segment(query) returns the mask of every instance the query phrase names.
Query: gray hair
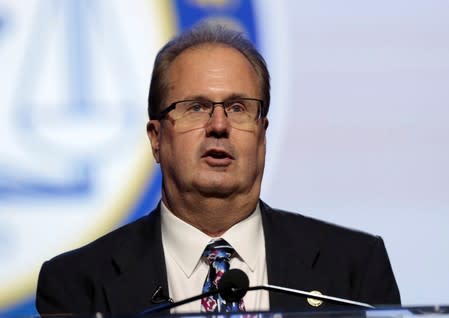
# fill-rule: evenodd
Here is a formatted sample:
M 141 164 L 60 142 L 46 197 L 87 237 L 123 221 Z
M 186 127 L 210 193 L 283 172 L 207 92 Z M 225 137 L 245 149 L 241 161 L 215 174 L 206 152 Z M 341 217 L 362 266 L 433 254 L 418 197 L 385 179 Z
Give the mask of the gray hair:
M 166 93 L 168 84 L 166 77 L 167 70 L 171 64 L 181 53 L 190 48 L 207 44 L 217 44 L 227 46 L 236 50 L 245 56 L 254 68 L 260 80 L 261 90 L 263 95 L 264 105 L 262 112 L 262 117 L 265 117 L 268 113 L 270 102 L 270 76 L 264 59 L 251 42 L 246 38 L 242 32 L 230 29 L 222 25 L 214 25 L 203 23 L 182 33 L 167 43 L 158 53 L 155 60 L 148 97 L 148 114 L 150 119 L 161 111 L 162 104 L 165 102 L 164 97 Z

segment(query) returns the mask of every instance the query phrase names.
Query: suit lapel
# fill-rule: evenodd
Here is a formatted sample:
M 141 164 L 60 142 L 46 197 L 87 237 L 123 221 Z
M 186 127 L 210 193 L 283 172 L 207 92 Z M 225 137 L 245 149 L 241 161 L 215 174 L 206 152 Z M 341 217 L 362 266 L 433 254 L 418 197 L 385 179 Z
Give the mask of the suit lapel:
M 313 238 L 308 237 L 307 230 L 302 222 L 291 222 L 301 217 L 296 215 L 294 220 L 290 213 L 275 211 L 261 201 L 262 220 L 264 229 L 266 252 L 267 271 L 269 284 L 308 291 L 315 290 L 322 290 L 323 286 L 321 282 L 323 279 L 314 269 L 314 265 L 319 256 L 319 250 L 318 243 Z M 306 300 L 292 296 L 288 296 L 278 293 L 270 292 L 270 310 L 280 309 L 284 310 L 291 309 L 297 310 L 309 306 Z
M 158 206 L 147 218 L 142 227 L 138 229 L 139 233 L 133 233 L 132 238 L 123 244 L 121 248 L 113 255 L 112 261 L 119 273 L 117 278 L 104 284 L 104 290 L 110 307 L 111 313 L 138 313 L 156 304 L 152 304 L 152 296 L 156 289 L 161 285 L 164 290 L 166 295 L 168 295 L 168 289 L 166 269 L 162 243 L 160 220 L 160 207 Z

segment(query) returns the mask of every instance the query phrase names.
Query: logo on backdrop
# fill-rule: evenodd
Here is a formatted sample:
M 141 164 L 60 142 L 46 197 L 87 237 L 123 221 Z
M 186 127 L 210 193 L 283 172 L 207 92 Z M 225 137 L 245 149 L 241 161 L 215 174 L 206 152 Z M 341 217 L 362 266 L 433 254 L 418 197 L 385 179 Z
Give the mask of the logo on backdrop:
M 0 116 L 1 149 L 0 168 L 0 260 L 2 267 L 0 274 L 0 309 L 7 310 L 19 306 L 33 294 L 39 268 L 43 261 L 61 252 L 81 245 L 118 226 L 132 215 L 136 217 L 148 212 L 139 201 L 143 196 L 150 204 L 158 197 L 158 192 L 146 193 L 148 186 L 158 178 L 158 171 L 150 155 L 149 146 L 145 136 L 147 80 L 151 71 L 151 56 L 161 41 L 160 35 L 147 30 L 162 30 L 148 22 L 126 29 L 122 25 L 130 25 L 129 7 L 111 6 L 105 2 L 77 1 L 37 1 L 34 6 L 10 4 L 9 28 L 3 28 L 5 18 L 0 18 L 2 37 L 1 54 L 9 61 L 0 75 L 2 86 Z M 134 8 L 135 12 L 161 12 L 160 8 L 151 8 L 146 4 L 141 8 Z M 146 55 L 148 61 L 143 61 L 139 54 Z M 137 47 L 143 37 L 147 42 Z M 171 35 L 165 30 L 165 39 Z M 143 207 L 138 212 L 134 207 Z

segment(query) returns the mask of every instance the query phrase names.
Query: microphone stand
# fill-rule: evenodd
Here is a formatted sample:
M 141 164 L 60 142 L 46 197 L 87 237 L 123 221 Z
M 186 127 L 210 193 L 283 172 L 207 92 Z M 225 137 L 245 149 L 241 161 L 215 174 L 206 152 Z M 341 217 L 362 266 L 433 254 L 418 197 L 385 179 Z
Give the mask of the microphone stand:
M 350 300 L 326 295 L 318 294 L 272 285 L 267 284 L 257 286 L 242 288 L 221 288 L 185 299 L 177 302 L 167 304 L 165 303 L 158 306 L 147 309 L 140 313 L 139 316 L 141 316 L 154 313 L 159 312 L 183 305 L 215 294 L 232 294 L 242 292 L 243 296 L 247 291 L 260 290 L 265 290 L 285 294 L 287 294 L 317 299 L 334 303 L 348 305 L 365 308 L 374 309 L 375 307 L 369 304 Z

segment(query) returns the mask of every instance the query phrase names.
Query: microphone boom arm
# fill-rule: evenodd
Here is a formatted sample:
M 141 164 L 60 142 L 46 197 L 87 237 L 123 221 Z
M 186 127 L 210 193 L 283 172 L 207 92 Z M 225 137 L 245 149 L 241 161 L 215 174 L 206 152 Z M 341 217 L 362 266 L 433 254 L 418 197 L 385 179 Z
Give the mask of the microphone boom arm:
M 262 285 L 249 287 L 244 289 L 235 289 L 235 293 L 241 290 L 251 291 L 252 290 L 258 290 L 260 289 L 275 292 L 288 294 L 295 295 L 299 295 L 321 300 L 326 301 L 330 301 L 335 303 L 346 304 L 361 307 L 367 308 L 374 309 L 375 307 L 369 304 L 350 300 L 331 296 L 320 294 L 316 294 L 309 292 L 282 287 L 273 285 L 265 284 L 267 285 Z
M 308 292 L 272 285 L 267 284 L 263 285 L 249 287 L 245 288 L 231 288 L 232 292 L 235 293 L 244 291 L 261 290 L 265 290 L 274 292 L 294 295 L 299 296 L 303 296 L 307 297 L 335 303 L 344 304 L 365 308 L 374 309 L 375 307 L 369 304 L 336 297 Z M 174 307 L 180 306 L 184 304 L 192 302 L 214 294 L 221 293 L 229 289 L 216 289 L 216 290 L 205 293 L 188 298 L 174 303 L 162 304 L 158 306 L 150 308 L 140 313 L 139 317 L 140 316 L 163 311 L 164 310 L 168 310 Z

